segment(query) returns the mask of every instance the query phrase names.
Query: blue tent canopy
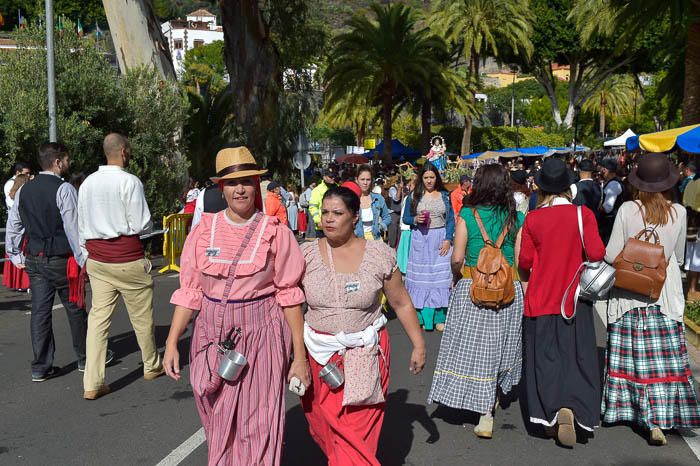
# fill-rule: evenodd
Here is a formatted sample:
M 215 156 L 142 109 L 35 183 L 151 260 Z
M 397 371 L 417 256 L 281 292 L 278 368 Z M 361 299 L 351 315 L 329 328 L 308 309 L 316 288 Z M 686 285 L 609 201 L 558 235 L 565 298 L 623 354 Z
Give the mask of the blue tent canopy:
M 626 147 L 628 151 L 632 152 L 636 151 L 640 149 L 639 140 L 639 136 L 637 135 L 638 136 L 633 136 L 628 138 L 626 141 Z
M 520 148 L 507 148 L 491 151 L 487 151 L 493 153 L 502 153 L 507 154 L 518 153 L 522 156 L 529 157 L 541 156 L 546 157 L 558 153 L 569 153 L 573 150 L 569 147 L 555 148 L 544 146 L 532 146 L 534 147 Z M 474 159 L 485 153 L 483 152 L 464 155 L 460 158 L 464 160 Z M 578 145 L 575 151 L 585 151 L 589 149 L 587 147 Z
M 392 159 L 417 159 L 422 155 L 421 152 L 410 148 L 406 146 L 396 139 L 392 139 L 391 143 Z M 382 154 L 384 149 L 384 142 L 382 142 L 376 146 L 376 148 L 369 151 L 363 154 L 365 157 L 372 158 L 375 152 Z

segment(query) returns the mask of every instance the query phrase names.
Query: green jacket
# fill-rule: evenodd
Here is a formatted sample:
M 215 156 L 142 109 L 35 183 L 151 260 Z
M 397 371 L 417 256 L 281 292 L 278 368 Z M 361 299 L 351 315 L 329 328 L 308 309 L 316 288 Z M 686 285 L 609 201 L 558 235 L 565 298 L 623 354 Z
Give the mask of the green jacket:
M 316 230 L 321 230 L 321 209 L 323 197 L 329 188 L 322 180 L 319 185 L 312 190 L 309 202 L 309 212 L 314 222 Z

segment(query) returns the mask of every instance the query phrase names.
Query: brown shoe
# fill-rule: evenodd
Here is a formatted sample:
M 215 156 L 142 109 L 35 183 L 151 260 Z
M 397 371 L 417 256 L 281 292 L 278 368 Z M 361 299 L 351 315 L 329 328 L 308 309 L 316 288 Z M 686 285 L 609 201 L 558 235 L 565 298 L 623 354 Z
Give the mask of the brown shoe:
M 662 446 L 667 444 L 667 440 L 663 432 L 660 428 L 656 427 L 650 430 L 650 434 L 649 443 L 655 446 Z
M 85 391 L 83 396 L 85 400 L 95 400 L 111 392 L 111 388 L 107 385 L 103 385 L 96 390 L 91 390 Z
M 557 422 L 558 420 L 557 439 L 561 445 L 569 448 L 573 448 L 576 442 L 576 434 L 574 424 L 574 420 L 575 420 L 573 412 L 567 408 L 562 408 L 558 411 Z
M 165 374 L 165 370 L 162 366 L 161 368 L 155 371 L 151 371 L 147 372 L 144 373 L 144 379 L 148 381 L 151 381 Z

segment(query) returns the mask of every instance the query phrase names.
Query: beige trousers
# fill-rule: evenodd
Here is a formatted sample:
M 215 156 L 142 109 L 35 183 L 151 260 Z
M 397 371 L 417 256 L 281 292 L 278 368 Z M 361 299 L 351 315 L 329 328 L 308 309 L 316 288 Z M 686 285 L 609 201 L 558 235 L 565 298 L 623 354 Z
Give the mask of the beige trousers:
M 122 295 L 141 351 L 145 373 L 160 371 L 163 365 L 155 343 L 153 314 L 153 281 L 146 269 L 150 270 L 150 263 L 146 258 L 131 262 L 118 264 L 103 263 L 88 259 L 86 266 L 92 292 L 92 306 L 89 312 L 86 351 L 86 368 L 83 381 L 85 391 L 96 390 L 105 382 L 105 362 L 109 330 L 113 313 L 116 307 L 118 297 Z

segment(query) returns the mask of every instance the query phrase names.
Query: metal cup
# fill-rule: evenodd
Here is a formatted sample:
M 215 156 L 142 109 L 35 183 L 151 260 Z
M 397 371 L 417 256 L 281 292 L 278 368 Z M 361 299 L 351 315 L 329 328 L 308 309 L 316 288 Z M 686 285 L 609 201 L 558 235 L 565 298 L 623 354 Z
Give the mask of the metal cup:
M 320 378 L 332 389 L 335 389 L 343 385 L 344 381 L 344 377 L 343 372 L 334 362 L 330 362 L 321 369 L 319 373 Z
M 247 360 L 242 354 L 237 352 L 234 350 L 227 350 L 220 357 L 218 374 L 224 379 L 233 382 L 239 377 L 243 369 L 247 364 Z

